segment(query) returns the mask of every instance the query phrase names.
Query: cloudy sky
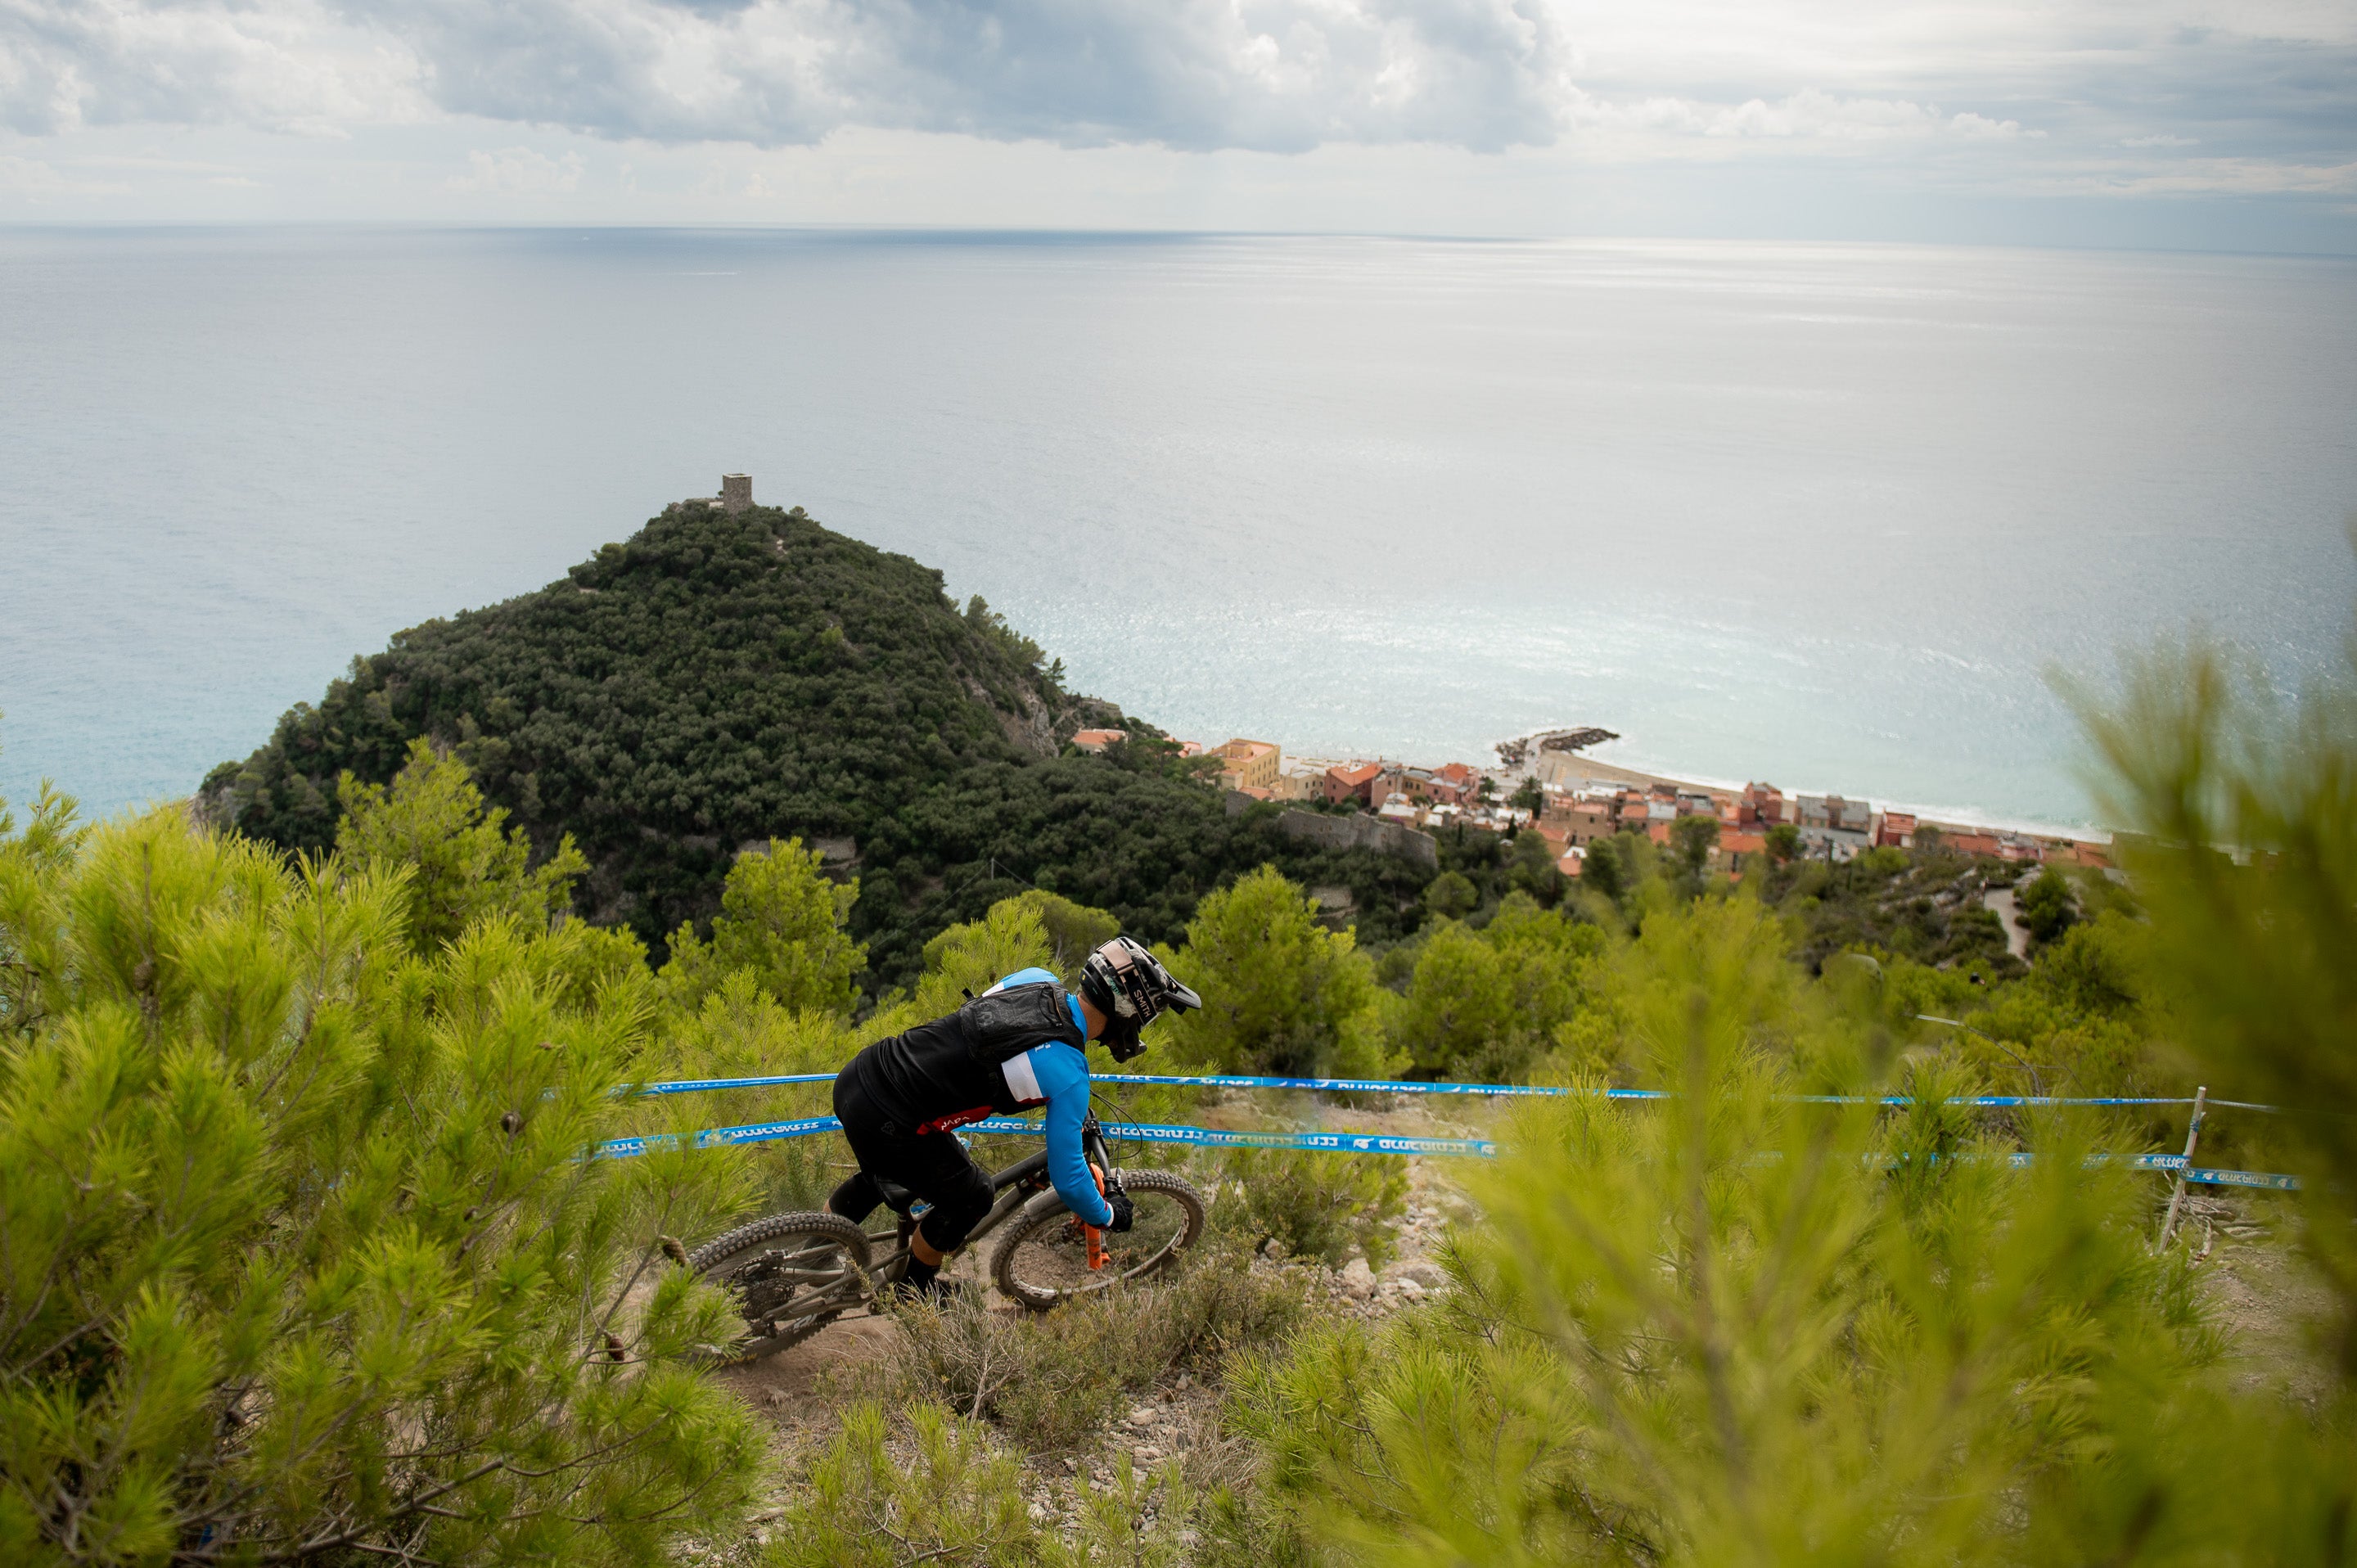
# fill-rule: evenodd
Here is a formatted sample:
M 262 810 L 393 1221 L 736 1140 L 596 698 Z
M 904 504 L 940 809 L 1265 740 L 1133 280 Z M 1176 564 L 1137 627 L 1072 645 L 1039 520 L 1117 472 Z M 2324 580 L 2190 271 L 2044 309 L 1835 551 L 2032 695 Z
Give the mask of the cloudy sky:
M 1830 0 L 0 0 L 0 221 L 363 220 L 551 222 L 726 222 L 1922 239 L 2357 252 L 2357 0 L 2000 0 L 1937 4 Z

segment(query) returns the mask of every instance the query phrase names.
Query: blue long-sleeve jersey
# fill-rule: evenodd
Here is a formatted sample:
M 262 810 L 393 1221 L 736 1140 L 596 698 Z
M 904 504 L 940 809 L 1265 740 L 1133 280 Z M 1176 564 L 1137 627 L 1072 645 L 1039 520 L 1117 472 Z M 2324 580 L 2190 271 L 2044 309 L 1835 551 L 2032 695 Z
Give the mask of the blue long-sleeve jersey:
M 1090 1102 L 1090 1074 L 1082 1050 L 1060 1042 L 1050 1042 L 1006 1061 L 1002 1069 L 1012 1096 L 1024 1106 L 1044 1103 L 1049 1173 L 1055 1190 L 1071 1211 L 1088 1224 L 1109 1225 L 1114 1216 L 1090 1172 L 1082 1144 L 1082 1128 Z M 1036 983 L 1059 983 L 1057 975 L 1035 966 L 1004 977 L 991 990 Z M 1072 1015 L 1085 1038 L 1086 1024 L 1077 998 L 1067 998 Z

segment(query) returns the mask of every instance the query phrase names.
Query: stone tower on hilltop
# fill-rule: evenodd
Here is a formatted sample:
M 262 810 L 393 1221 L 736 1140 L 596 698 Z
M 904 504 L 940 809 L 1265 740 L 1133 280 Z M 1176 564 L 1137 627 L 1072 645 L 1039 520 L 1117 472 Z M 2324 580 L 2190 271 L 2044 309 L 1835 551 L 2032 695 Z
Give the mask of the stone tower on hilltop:
M 718 499 L 721 509 L 726 513 L 738 513 L 749 509 L 753 504 L 750 478 L 748 474 L 737 473 L 722 475 Z

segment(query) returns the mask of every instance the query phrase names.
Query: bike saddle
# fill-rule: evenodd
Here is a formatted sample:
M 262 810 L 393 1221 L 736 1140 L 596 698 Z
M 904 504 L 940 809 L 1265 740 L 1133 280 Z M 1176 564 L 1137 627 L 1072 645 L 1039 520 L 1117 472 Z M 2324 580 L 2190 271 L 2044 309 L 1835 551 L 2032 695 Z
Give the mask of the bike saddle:
M 909 1217 L 910 1208 L 919 1199 L 913 1192 L 888 1179 L 874 1178 L 875 1185 L 884 1203 L 905 1219 Z

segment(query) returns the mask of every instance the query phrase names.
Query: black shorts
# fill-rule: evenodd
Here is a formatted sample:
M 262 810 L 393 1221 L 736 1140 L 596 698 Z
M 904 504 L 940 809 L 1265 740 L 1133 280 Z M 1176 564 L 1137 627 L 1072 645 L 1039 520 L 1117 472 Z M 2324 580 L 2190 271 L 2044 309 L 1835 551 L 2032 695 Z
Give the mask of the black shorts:
M 978 1166 L 954 1134 L 944 1130 L 918 1133 L 899 1126 L 866 1086 L 863 1070 L 856 1060 L 835 1079 L 833 1106 L 861 1171 L 837 1187 L 827 1202 L 830 1210 L 857 1223 L 884 1200 L 875 1177 L 895 1182 L 931 1206 L 919 1228 L 925 1240 L 939 1252 L 953 1251 L 991 1208 L 996 1195 L 990 1177 Z

